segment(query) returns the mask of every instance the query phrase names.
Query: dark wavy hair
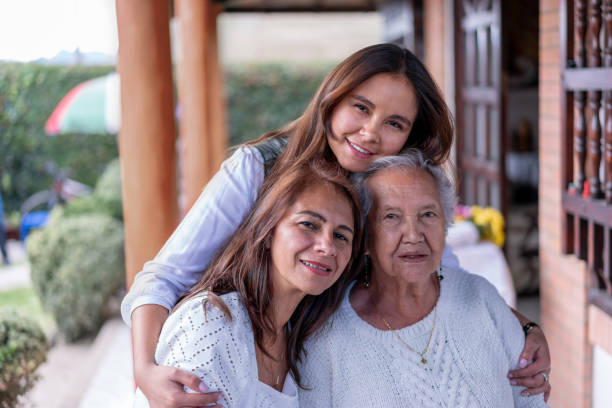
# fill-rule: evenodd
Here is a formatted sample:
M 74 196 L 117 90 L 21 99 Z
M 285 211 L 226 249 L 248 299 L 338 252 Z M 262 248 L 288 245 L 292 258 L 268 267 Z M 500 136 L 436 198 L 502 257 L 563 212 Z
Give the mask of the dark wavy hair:
M 265 134 L 248 144 L 255 144 L 271 138 L 284 137 L 288 138 L 288 145 L 275 164 L 273 171 L 283 172 L 292 167 L 315 158 L 322 158 L 331 162 L 337 161 L 327 142 L 327 137 L 332 134 L 330 121 L 333 110 L 343 98 L 365 81 L 377 74 L 386 73 L 405 77 L 413 85 L 418 105 L 416 118 L 406 143 L 402 149 L 415 148 L 423 152 L 436 166 L 448 160 L 453 140 L 454 128 L 452 116 L 438 87 L 421 61 L 408 50 L 394 44 L 385 43 L 366 47 L 351 55 L 330 72 L 324 80 L 302 116 L 282 128 Z
M 264 335 L 275 336 L 273 321 L 269 315 L 269 308 L 273 290 L 267 267 L 271 262 L 271 251 L 266 249 L 266 240 L 287 211 L 306 188 L 327 183 L 346 198 L 352 209 L 354 229 L 351 258 L 338 280 L 319 296 L 306 295 L 298 305 L 285 328 L 287 339 L 287 358 L 289 369 L 297 383 L 301 385 L 297 364 L 301 359 L 305 339 L 320 327 L 339 306 L 348 284 L 357 277 L 357 269 L 353 264 L 362 254 L 362 241 L 361 208 L 355 190 L 338 165 L 320 160 L 303 163 L 287 172 L 272 175 L 266 179 L 255 204 L 231 240 L 204 273 L 202 278 L 176 307 L 203 291 L 213 292 L 208 295 L 209 302 L 222 309 L 229 317 L 229 311 L 218 295 L 236 291 L 247 309 L 252 325 L 256 343 L 263 352 L 269 355 L 263 344 Z

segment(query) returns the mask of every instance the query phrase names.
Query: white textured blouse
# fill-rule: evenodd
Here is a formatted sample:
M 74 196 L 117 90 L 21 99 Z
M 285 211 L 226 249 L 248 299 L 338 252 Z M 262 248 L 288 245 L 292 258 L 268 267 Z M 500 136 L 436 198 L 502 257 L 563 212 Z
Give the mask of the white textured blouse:
M 311 387 L 312 391 L 299 390 L 300 406 L 311 408 L 328 407 L 413 408 L 476 408 L 547 407 L 542 394 L 526 398 L 520 395 L 523 387 L 511 386 L 507 374 L 508 370 L 517 368 L 519 357 L 524 345 L 524 335 L 520 324 L 492 285 L 482 277 L 454 269 L 444 268 L 433 336 L 425 356 L 427 363 L 422 365 L 420 356 L 400 342 L 391 330 L 379 330 L 360 318 L 350 304 L 348 290 L 339 309 L 318 334 L 311 336 L 306 343 L 307 357 L 299 368 L 304 386 Z M 420 351 L 424 349 L 433 325 L 433 312 L 418 322 L 395 332 L 413 348 Z
M 298 408 L 297 386 L 292 376 L 287 374 L 282 393 L 258 380 L 258 371 L 255 352 L 255 342 L 249 315 L 235 291 L 221 296 L 231 313 L 232 318 L 231 323 L 221 310 L 207 302 L 205 315 L 203 306 L 206 294 L 199 295 L 189 300 L 169 316 L 162 329 L 155 356 L 157 365 L 177 367 L 198 376 L 211 390 L 222 392 L 223 397 L 217 402 L 228 408 Z M 134 408 L 145 408 L 149 406 L 144 394 L 138 389 L 136 393 Z
M 142 271 L 137 274 L 129 292 L 124 299 L 121 306 L 122 317 L 127 325 L 131 327 L 131 314 L 134 309 L 145 304 L 157 304 L 171 310 L 177 302 L 179 298 L 200 280 L 203 273 L 220 250 L 224 247 L 246 216 L 254 204 L 264 180 L 264 161 L 259 151 L 253 146 L 243 146 L 224 162 L 219 170 L 207 185 L 191 209 L 154 259 L 145 264 Z M 459 267 L 459 262 L 449 246 L 445 246 L 442 264 L 453 267 Z

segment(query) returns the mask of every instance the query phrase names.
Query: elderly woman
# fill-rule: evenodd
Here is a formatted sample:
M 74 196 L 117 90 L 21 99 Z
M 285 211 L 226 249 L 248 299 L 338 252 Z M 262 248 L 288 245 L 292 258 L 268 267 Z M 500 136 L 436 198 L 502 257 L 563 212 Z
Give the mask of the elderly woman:
M 494 287 L 481 277 L 458 270 L 440 266 L 445 240 L 445 231 L 452 219 L 455 197 L 452 185 L 441 169 L 432 165 L 415 149 L 406 154 L 379 159 L 364 173 L 355 176 L 356 185 L 363 202 L 366 220 L 366 260 L 362 277 L 349 288 L 339 309 L 316 336 L 311 337 L 306 347 L 308 354 L 301 371 L 308 390 L 300 390 L 300 405 L 306 407 L 496 407 L 546 407 L 543 395 L 521 395 L 522 388 L 513 386 L 507 377 L 508 370 L 516 367 L 525 341 L 525 335 L 520 325 Z M 548 380 L 545 372 L 541 377 L 542 384 Z

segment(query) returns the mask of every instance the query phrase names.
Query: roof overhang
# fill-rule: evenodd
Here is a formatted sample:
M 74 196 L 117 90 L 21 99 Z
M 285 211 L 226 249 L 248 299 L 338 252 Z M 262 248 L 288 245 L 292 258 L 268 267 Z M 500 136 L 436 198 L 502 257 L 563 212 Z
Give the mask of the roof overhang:
M 223 6 L 225 12 L 367 12 L 376 11 L 378 6 L 384 2 L 384 0 L 212 0 Z

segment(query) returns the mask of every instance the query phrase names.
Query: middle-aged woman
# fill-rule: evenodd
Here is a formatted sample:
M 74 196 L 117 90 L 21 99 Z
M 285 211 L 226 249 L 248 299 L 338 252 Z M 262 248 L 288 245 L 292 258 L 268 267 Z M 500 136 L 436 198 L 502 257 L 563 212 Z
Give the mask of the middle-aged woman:
M 377 158 L 397 154 L 407 148 L 413 147 L 422 150 L 437 164 L 444 163 L 449 155 L 453 137 L 452 118 L 439 90 L 424 66 L 411 52 L 394 44 L 378 44 L 359 50 L 343 61 L 328 74 L 302 116 L 278 130 L 267 133 L 254 142 L 242 146 L 223 164 L 220 171 L 214 176 L 172 236 L 152 261 L 146 263 L 134 282 L 122 304 L 122 314 L 125 322 L 132 325 L 135 380 L 155 407 L 181 407 L 188 400 L 204 405 L 214 400 L 205 396 L 194 398 L 183 393 L 183 385 L 204 391 L 208 388 L 195 376 L 154 363 L 154 355 L 158 337 L 163 323 L 179 298 L 195 285 L 216 254 L 224 247 L 253 205 L 265 178 L 288 171 L 314 158 L 338 164 L 348 173 L 362 172 Z M 550 359 L 545 337 L 539 328 L 529 335 L 521 360 L 535 360 L 533 364 L 515 373 L 517 381 L 526 385 L 537 373 L 550 368 Z M 445 251 L 442 265 L 457 266 L 458 261 L 450 249 Z M 529 321 L 517 315 L 523 325 Z
M 163 326 L 156 352 L 157 363 L 191 371 L 223 396 L 219 401 L 226 408 L 298 408 L 297 386 L 301 384 L 297 363 L 306 337 L 318 328 L 337 307 L 348 284 L 353 279 L 352 256 L 359 257 L 361 246 L 361 211 L 357 196 L 350 182 L 338 167 L 324 162 L 315 162 L 302 165 L 267 181 L 254 207 L 226 247 L 213 262 L 200 281 L 170 316 Z M 151 406 L 140 390 L 136 396 L 135 407 L 142 408 Z M 199 406 L 196 401 L 187 406 Z
M 404 155 L 379 159 L 364 173 L 354 176 L 366 217 L 366 267 L 362 276 L 347 292 L 339 309 L 322 329 L 306 343 L 308 353 L 302 368 L 304 383 L 310 390 L 300 391 L 300 405 L 308 408 L 329 407 L 468 407 L 546 407 L 543 395 L 531 395 L 508 381 L 507 372 L 516 366 L 525 341 L 525 335 L 520 325 L 494 287 L 484 278 L 441 265 L 446 228 L 452 220 L 455 198 L 453 186 L 440 168 L 430 164 L 418 150 L 410 150 Z M 538 386 L 548 388 L 548 373 L 540 373 Z

